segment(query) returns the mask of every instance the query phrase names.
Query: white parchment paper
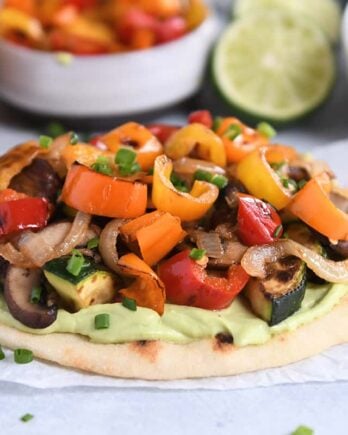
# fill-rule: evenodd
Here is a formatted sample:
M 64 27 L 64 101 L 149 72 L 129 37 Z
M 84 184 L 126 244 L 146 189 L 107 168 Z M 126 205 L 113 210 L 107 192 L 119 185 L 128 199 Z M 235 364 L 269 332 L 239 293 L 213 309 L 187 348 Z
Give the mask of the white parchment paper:
M 58 388 L 82 386 L 97 387 L 142 388 L 175 389 L 212 389 L 217 390 L 240 389 L 270 386 L 280 384 L 288 384 L 312 382 L 327 382 L 348 381 L 348 344 L 337 346 L 321 354 L 306 360 L 280 368 L 270 369 L 252 373 L 229 377 L 212 378 L 174 381 L 151 381 L 116 379 L 84 373 L 39 361 L 35 361 L 26 365 L 18 365 L 13 362 L 13 352 L 5 350 L 6 359 L 0 362 L 0 381 L 16 383 L 37 388 Z M 347 169 L 348 153 L 348 140 L 315 151 L 316 158 L 326 159 L 338 175 L 343 184 L 348 185 L 348 173 Z

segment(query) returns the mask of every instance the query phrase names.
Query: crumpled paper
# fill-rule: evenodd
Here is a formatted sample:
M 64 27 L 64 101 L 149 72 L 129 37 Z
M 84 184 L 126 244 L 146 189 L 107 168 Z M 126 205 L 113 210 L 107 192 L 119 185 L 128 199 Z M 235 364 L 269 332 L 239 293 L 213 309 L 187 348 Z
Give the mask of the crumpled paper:
M 271 386 L 282 384 L 290 384 L 312 382 L 325 382 L 348 381 L 348 344 L 335 347 L 319 355 L 303 361 L 279 368 L 269 369 L 235 376 L 171 381 L 153 381 L 118 379 L 100 376 L 81 372 L 38 361 L 25 365 L 19 365 L 13 362 L 13 352 L 5 351 L 6 359 L 0 362 L 0 381 L 11 382 L 41 389 L 50 388 L 79 387 L 100 387 L 170 389 L 198 389 L 229 390 Z
M 171 381 L 152 381 L 117 379 L 90 374 L 60 367 L 45 362 L 35 361 L 26 365 L 16 365 L 13 360 L 13 353 L 5 350 L 6 359 L 0 362 L 0 382 L 10 382 L 43 389 L 48 388 L 58 388 L 82 386 L 95 387 L 140 388 L 175 389 L 203 389 L 226 390 L 273 386 L 274 385 L 313 382 L 327 382 L 348 381 L 348 344 L 337 346 L 321 354 L 303 361 L 278 368 L 264 370 L 252 373 L 228 377 L 209 378 Z M 346 165 L 348 146 L 348 140 L 339 142 L 324 148 L 315 150 L 314 154 L 318 158 L 326 160 L 336 172 L 342 184 L 348 185 Z

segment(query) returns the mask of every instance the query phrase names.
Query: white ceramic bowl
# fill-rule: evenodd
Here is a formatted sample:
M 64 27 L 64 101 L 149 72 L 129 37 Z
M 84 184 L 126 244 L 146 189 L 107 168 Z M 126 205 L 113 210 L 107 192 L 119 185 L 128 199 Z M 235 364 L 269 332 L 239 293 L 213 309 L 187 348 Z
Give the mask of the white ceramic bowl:
M 39 114 L 72 117 L 98 117 L 114 115 L 129 115 L 167 107 L 183 100 L 194 94 L 201 84 L 209 52 L 218 32 L 218 24 L 216 16 L 212 15 L 196 29 L 178 40 L 146 50 L 129 53 L 81 57 L 75 56 L 69 65 L 64 65 L 58 61 L 57 54 L 37 51 L 16 46 L 5 41 L 0 41 L 0 96 L 12 104 L 28 111 Z

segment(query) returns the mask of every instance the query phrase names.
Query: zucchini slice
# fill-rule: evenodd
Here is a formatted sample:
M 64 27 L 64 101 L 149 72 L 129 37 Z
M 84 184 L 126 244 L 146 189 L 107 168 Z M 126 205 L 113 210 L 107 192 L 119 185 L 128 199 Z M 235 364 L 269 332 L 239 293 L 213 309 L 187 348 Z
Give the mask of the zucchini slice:
M 266 321 L 272 326 L 279 323 L 297 311 L 300 307 L 305 294 L 306 284 L 306 266 L 303 261 L 295 257 L 291 256 L 280 260 L 270 266 L 268 274 L 265 279 L 258 279 L 254 278 L 250 280 L 246 288 L 245 293 L 249 301 L 254 312 Z
M 72 309 L 77 311 L 81 309 L 95 304 L 106 303 L 112 301 L 115 295 L 115 277 L 111 273 L 100 268 L 93 262 L 88 260 L 77 277 L 68 272 L 67 267 L 70 256 L 65 256 L 50 261 L 45 264 L 43 268 L 45 277 L 52 286 L 57 292 L 65 304 Z

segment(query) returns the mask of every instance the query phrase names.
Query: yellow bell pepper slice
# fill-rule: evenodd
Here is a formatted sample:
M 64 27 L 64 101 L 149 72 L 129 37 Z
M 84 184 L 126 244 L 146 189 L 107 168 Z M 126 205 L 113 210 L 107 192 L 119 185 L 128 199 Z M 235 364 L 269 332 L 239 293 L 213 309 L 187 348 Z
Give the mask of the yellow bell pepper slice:
M 186 156 L 194 152 L 195 156 L 203 160 L 210 161 L 222 167 L 226 166 L 226 154 L 224 145 L 222 139 L 210 129 L 199 123 L 192 123 L 182 128 L 171 135 L 165 144 L 165 153 L 171 158 L 175 160 Z
M 39 21 L 35 18 L 21 11 L 14 8 L 4 8 L 0 10 L 0 35 L 10 31 L 17 31 L 22 33 L 28 37 L 34 40 L 40 40 L 43 36 L 43 30 L 41 25 Z
M 192 189 L 190 193 L 186 193 L 176 190 L 170 180 L 173 167 L 172 161 L 163 155 L 156 158 L 154 168 L 152 195 L 152 199 L 153 203 L 158 210 L 168 212 L 175 216 L 179 217 L 183 221 L 193 221 L 201 218 L 206 214 L 217 198 L 219 194 L 219 190 L 215 185 L 205 182 L 196 180 L 193 185 Z
M 237 178 L 243 183 L 250 193 L 258 198 L 265 200 L 272 204 L 275 208 L 280 209 L 284 208 L 291 200 L 291 193 L 282 184 L 280 179 L 270 166 L 267 160 L 267 147 L 262 147 L 248 155 L 237 165 Z

